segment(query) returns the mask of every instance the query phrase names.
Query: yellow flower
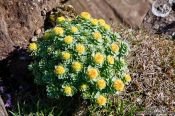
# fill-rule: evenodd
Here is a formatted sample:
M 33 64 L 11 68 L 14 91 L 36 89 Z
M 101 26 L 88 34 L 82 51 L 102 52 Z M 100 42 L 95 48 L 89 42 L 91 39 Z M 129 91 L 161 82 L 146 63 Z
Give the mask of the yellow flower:
M 55 71 L 56 74 L 59 75 L 63 75 L 65 72 L 65 68 L 62 66 L 56 66 Z
M 71 44 L 73 42 L 74 38 L 71 36 L 67 36 L 64 38 L 64 42 L 67 44 Z
M 102 39 L 102 35 L 98 32 L 94 32 L 93 35 L 94 39 L 98 40 Z
M 97 69 L 93 68 L 89 68 L 87 71 L 87 76 L 88 74 L 89 79 L 96 79 L 97 78 L 99 74 Z
M 106 104 L 107 100 L 104 96 L 100 95 L 97 99 L 97 101 L 96 101 L 99 106 L 104 106 Z
M 62 35 L 64 32 L 63 28 L 59 27 L 55 27 L 53 30 L 56 35 Z
M 44 33 L 44 39 L 48 39 L 51 35 L 51 32 L 48 32 L 48 31 Z
M 114 83 L 113 87 L 118 91 L 123 91 L 124 89 L 124 84 L 122 80 L 118 79 L 114 82 Z
M 126 74 L 125 77 L 126 82 L 131 82 L 131 80 L 132 80 L 130 75 L 128 74 Z
M 109 26 L 111 25 L 105 24 L 104 27 L 106 30 L 110 30 L 111 27 Z
M 70 59 L 71 55 L 69 52 L 62 52 L 62 57 L 65 61 L 66 60 Z
M 72 96 L 73 91 L 72 88 L 73 87 L 67 86 L 64 88 L 64 94 L 65 92 L 66 96 Z
M 82 18 L 83 17 L 85 19 L 89 20 L 91 17 L 91 15 L 87 12 L 83 12 L 80 14 Z
M 96 19 L 92 19 L 91 22 L 93 25 L 97 25 L 98 24 L 98 20 Z
M 104 55 L 100 53 L 96 53 L 93 58 L 94 62 L 98 64 L 102 64 L 104 61 Z
M 98 21 L 101 26 L 105 26 L 106 24 L 105 20 L 101 19 L 98 20 Z
M 32 51 L 36 51 L 37 49 L 38 48 L 36 43 L 30 43 L 28 47 L 29 50 Z
M 76 33 L 78 31 L 77 27 L 73 26 L 71 28 L 71 32 Z
M 86 84 L 82 84 L 80 87 L 80 91 L 86 91 L 88 89 L 88 85 Z
M 82 68 L 82 64 L 79 62 L 73 62 L 72 65 L 73 70 L 77 71 L 77 72 L 81 70 Z
M 65 21 L 65 18 L 62 16 L 57 18 L 57 23 L 60 23 Z
M 108 63 L 112 65 L 113 63 L 114 65 L 114 57 L 110 55 L 108 55 L 107 58 Z
M 119 51 L 119 47 L 117 43 L 113 43 L 112 42 L 111 47 L 112 52 L 118 52 Z
M 97 85 L 100 90 L 104 89 L 106 86 L 106 81 L 103 79 L 101 79 L 97 81 Z
M 83 54 L 85 52 L 85 48 L 83 44 L 77 44 L 76 46 L 76 50 L 79 54 Z

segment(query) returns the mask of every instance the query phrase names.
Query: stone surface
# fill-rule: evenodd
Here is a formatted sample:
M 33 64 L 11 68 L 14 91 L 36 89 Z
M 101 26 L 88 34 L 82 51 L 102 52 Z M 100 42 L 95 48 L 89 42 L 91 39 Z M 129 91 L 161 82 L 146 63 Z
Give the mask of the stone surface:
M 0 116 L 8 116 L 6 110 L 4 106 L 4 104 L 0 95 Z
M 148 12 L 145 18 L 144 17 L 143 25 L 150 33 L 154 33 L 164 35 L 164 36 L 169 38 L 169 37 L 173 36 L 174 39 L 175 37 L 175 32 L 174 34 L 175 30 L 175 4 L 171 4 L 171 9 L 172 9 L 169 14 L 168 16 L 164 17 L 160 17 L 156 16 L 152 13 L 151 8 Z M 160 4 L 169 4 L 168 2 L 170 1 L 168 0 L 157 0 L 161 3 Z
M 60 3 L 60 0 L 0 0 L 0 60 L 1 60 L 7 57 L 7 55 L 15 49 L 15 46 L 23 47 L 25 48 L 28 44 L 29 40 L 34 34 L 35 30 L 36 30 L 44 25 L 44 19 L 42 15 L 41 16 L 41 11 L 47 12 L 54 8 L 55 7 Z
M 118 18 L 119 17 L 123 23 L 123 21 L 125 22 L 131 26 L 135 27 L 139 27 L 141 24 L 149 8 L 149 0 L 70 0 L 68 4 L 72 4 L 76 11 L 80 12 L 85 11 L 87 11 L 91 13 L 92 15 L 93 16 L 97 18 L 103 18 L 107 20 L 107 21 L 111 23 L 115 22 Z

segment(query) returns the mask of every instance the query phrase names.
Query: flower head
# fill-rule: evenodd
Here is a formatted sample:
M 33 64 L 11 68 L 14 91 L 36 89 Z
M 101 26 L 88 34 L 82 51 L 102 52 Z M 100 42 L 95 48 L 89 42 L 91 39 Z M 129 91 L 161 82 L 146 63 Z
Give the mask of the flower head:
M 97 25 L 98 24 L 98 20 L 96 19 L 92 19 L 91 22 L 93 25 Z
M 98 40 L 102 39 L 102 34 L 101 36 L 100 32 L 94 32 L 93 35 L 94 39 Z
M 111 47 L 112 52 L 118 52 L 119 51 L 119 47 L 117 43 L 113 43 L 112 42 Z
M 55 73 L 58 75 L 63 75 L 65 72 L 65 68 L 64 67 L 59 65 L 60 66 L 56 66 L 55 69 Z
M 104 106 L 106 104 L 107 100 L 104 96 L 100 95 L 97 99 L 96 101 L 99 106 Z
M 78 72 L 79 71 L 82 69 L 82 64 L 79 62 L 73 62 L 72 65 L 73 70 Z
M 71 27 L 71 32 L 74 33 L 76 33 L 78 30 L 78 28 L 74 26 Z
M 105 24 L 104 27 L 106 30 L 110 30 L 111 27 L 109 26 L 111 25 Z
M 96 79 L 98 77 L 99 73 L 97 69 L 95 68 L 90 68 L 87 70 L 87 74 L 89 78 L 89 79 L 93 80 L 91 79 Z
M 57 23 L 61 23 L 65 21 L 65 18 L 62 16 L 57 18 Z
M 80 14 L 82 18 L 83 17 L 85 19 L 89 20 L 91 17 L 91 15 L 87 12 L 83 12 Z
M 114 57 L 110 55 L 108 55 L 107 58 L 108 63 L 112 65 L 113 63 L 114 65 Z
M 130 75 L 128 74 L 125 75 L 125 80 L 126 82 L 130 82 L 132 80 Z
M 106 86 L 106 81 L 103 79 L 101 79 L 97 81 L 97 87 L 101 90 L 105 88 Z
M 83 54 L 85 51 L 85 46 L 82 44 L 77 44 L 75 50 L 76 48 L 76 50 L 79 54 Z
M 86 91 L 88 89 L 88 85 L 86 84 L 82 84 L 80 87 L 80 91 Z
M 30 43 L 28 47 L 29 50 L 32 51 L 36 51 L 37 49 L 38 48 L 36 43 Z
M 67 96 L 72 96 L 73 92 L 73 90 L 71 86 L 67 86 L 65 87 L 64 88 L 64 92 L 66 95 Z
M 98 64 L 102 64 L 104 61 L 104 55 L 98 52 L 98 53 L 95 54 L 93 58 L 94 62 Z
M 115 80 L 115 81 L 113 85 L 114 89 L 116 89 L 118 91 L 123 91 L 124 89 L 124 84 L 122 80 L 119 79 Z
M 70 59 L 71 55 L 69 52 L 62 52 L 62 57 L 65 61 L 66 60 Z
M 74 38 L 71 36 L 67 36 L 64 38 L 64 42 L 67 44 L 71 44 L 73 42 Z
M 103 19 L 99 19 L 98 21 L 101 26 L 105 26 L 106 24 L 105 20 Z
M 64 32 L 63 28 L 59 27 L 55 27 L 53 30 L 56 35 L 62 35 Z

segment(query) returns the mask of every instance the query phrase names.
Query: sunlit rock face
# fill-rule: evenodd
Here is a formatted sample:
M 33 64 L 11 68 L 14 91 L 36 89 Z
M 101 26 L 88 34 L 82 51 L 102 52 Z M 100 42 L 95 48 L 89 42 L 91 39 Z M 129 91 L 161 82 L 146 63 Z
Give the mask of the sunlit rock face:
M 44 20 L 43 16 L 49 11 L 60 4 L 60 0 L 10 0 L 12 1 L 6 0 L 1 0 L 0 5 L 0 60 L 6 58 L 10 52 L 12 52 L 15 48 L 15 46 L 24 47 L 24 48 L 27 46 L 28 42 L 28 40 L 32 37 L 34 33 L 37 28 L 41 28 L 44 24 Z
M 151 3 L 147 0 L 69 0 L 69 3 L 73 5 L 73 6 L 77 12 L 87 11 L 91 12 L 92 16 L 99 18 L 101 17 L 105 19 L 109 23 L 114 23 L 120 18 L 123 23 L 124 20 L 124 22 L 133 27 L 139 27 L 141 24 L 145 16 L 149 9 L 149 3 Z

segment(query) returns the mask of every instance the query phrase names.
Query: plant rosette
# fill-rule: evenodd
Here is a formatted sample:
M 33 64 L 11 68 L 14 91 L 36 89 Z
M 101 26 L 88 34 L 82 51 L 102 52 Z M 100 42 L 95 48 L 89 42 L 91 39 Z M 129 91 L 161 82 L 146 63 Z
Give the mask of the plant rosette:
M 29 67 L 35 77 L 35 83 L 47 86 L 47 95 L 53 98 L 57 98 L 60 96 L 66 96 L 71 97 L 75 95 L 76 93 L 80 93 L 84 99 L 88 99 L 94 103 L 98 104 L 100 107 L 105 106 L 108 102 L 108 96 L 125 90 L 125 85 L 130 83 L 132 79 L 128 72 L 127 64 L 124 58 L 127 54 L 129 49 L 127 42 L 120 40 L 120 35 L 111 31 L 111 27 L 102 19 L 93 19 L 90 14 L 86 12 L 82 12 L 81 14 L 74 19 L 67 19 L 63 17 L 59 17 L 55 20 L 57 23 L 56 27 L 46 30 L 43 37 L 37 39 L 37 41 L 29 44 L 28 49 L 32 56 L 33 60 Z

